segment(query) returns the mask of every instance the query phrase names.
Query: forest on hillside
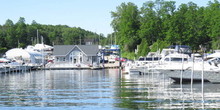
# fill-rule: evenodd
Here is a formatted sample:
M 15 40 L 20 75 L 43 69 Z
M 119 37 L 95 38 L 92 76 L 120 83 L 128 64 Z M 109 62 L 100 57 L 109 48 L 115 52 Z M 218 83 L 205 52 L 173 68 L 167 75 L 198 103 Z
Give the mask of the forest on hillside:
M 24 48 L 28 45 L 33 45 L 37 43 L 41 43 L 42 38 L 43 38 L 43 42 L 48 45 L 84 45 L 86 41 L 87 42 L 93 42 L 93 44 L 102 44 L 104 45 L 106 39 L 103 34 L 97 34 L 97 33 L 85 30 L 79 27 L 70 27 L 66 25 L 44 25 L 37 23 L 34 19 L 31 24 L 27 24 L 24 17 L 20 17 L 18 21 L 15 23 L 11 20 L 10 19 L 6 20 L 5 24 L 1 25 L 0 26 L 0 52 L 2 53 L 12 48 Z
M 143 3 L 142 7 L 138 7 L 133 3 L 122 3 L 120 6 L 116 7 L 116 11 L 112 11 L 111 15 L 113 19 L 111 25 L 113 27 L 114 31 L 113 35 L 117 37 L 116 44 L 120 45 L 123 51 L 126 55 L 133 54 L 138 45 L 138 56 L 144 56 L 150 51 L 155 51 L 161 49 L 170 45 L 176 45 L 174 44 L 183 45 L 189 45 L 195 51 L 199 51 L 201 46 L 206 47 L 207 51 L 220 48 L 220 4 L 218 0 L 214 0 L 214 2 L 208 1 L 206 7 L 200 7 L 196 4 L 192 2 L 186 4 L 182 4 L 177 8 L 174 1 L 155 0 L 157 1 L 148 1 Z
M 43 38 L 45 44 L 52 45 L 77 45 L 84 44 L 88 41 L 101 45 L 115 44 L 120 45 L 122 52 L 122 56 L 130 58 L 141 56 L 145 56 L 148 52 L 160 50 L 167 46 L 176 44 L 181 45 L 186 45 L 191 46 L 194 52 L 199 51 L 201 46 L 206 47 L 206 51 L 212 51 L 210 50 L 220 49 L 220 4 L 218 0 L 211 1 L 207 2 L 207 7 L 201 7 L 194 3 L 190 2 L 186 4 L 182 4 L 177 7 L 175 1 L 154 0 L 156 1 L 147 1 L 143 3 L 142 7 L 139 7 L 133 3 L 130 2 L 126 3 L 121 3 L 121 5 L 117 6 L 115 11 L 111 11 L 112 20 L 111 25 L 114 31 L 114 32 L 105 37 L 103 34 L 99 34 L 83 29 L 79 27 L 70 27 L 66 25 L 45 25 L 37 23 L 34 19 L 30 25 L 25 22 L 25 18 L 21 17 L 19 19 L 16 23 L 9 19 L 5 21 L 4 25 L 0 25 L 0 53 L 4 52 L 12 48 L 20 47 L 24 48 L 28 45 L 33 45 L 41 42 L 41 38 Z M 134 50 L 138 48 L 138 52 L 136 55 Z

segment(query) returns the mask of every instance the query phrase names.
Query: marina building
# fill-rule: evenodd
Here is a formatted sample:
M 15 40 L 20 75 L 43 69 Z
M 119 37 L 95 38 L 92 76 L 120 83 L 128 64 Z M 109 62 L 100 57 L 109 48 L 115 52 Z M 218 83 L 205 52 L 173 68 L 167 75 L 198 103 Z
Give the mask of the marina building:
M 99 51 L 99 46 L 97 45 L 54 45 L 54 49 L 53 54 L 55 63 L 56 62 L 67 62 L 75 64 L 92 64 L 100 62 L 99 61 L 99 55 L 98 57 Z

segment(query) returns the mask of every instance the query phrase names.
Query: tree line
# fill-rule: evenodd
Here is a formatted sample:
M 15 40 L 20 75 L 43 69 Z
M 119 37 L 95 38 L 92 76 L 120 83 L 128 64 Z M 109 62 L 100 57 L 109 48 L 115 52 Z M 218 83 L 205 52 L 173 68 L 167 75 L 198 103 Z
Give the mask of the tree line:
M 15 23 L 11 20 L 10 19 L 6 20 L 5 24 L 1 25 L 0 26 L 0 52 L 2 53 L 8 50 L 9 49 L 18 47 L 20 48 L 24 48 L 28 45 L 33 45 L 37 43 L 41 43 L 43 37 L 43 40 L 44 44 L 51 45 L 83 45 L 87 42 L 91 42 L 94 44 L 102 44 L 104 45 L 106 39 L 103 34 L 97 34 L 97 33 L 85 30 L 79 27 L 70 27 L 66 25 L 44 25 L 37 23 L 34 19 L 31 24 L 26 24 L 25 19 L 24 17 L 20 17 L 18 21 Z
M 165 47 L 176 44 L 181 45 L 189 45 L 195 51 L 200 50 L 200 45 L 205 46 L 207 50 L 218 49 L 220 48 L 220 4 L 218 0 L 214 0 L 214 2 L 209 1 L 206 7 L 200 7 L 196 4 L 192 2 L 186 4 L 182 4 L 177 8 L 174 1 L 155 0 L 157 1 L 148 1 L 143 3 L 142 7 L 138 8 L 135 4 L 130 2 L 126 3 L 122 3 L 120 6 L 116 7 L 116 11 L 112 11 L 111 15 L 113 19 L 110 25 L 113 27 L 114 31 L 113 35 L 115 35 L 117 39 L 116 43 L 121 46 L 123 51 L 126 55 L 133 53 L 138 46 L 138 56 L 145 56 L 148 52 L 152 51 L 156 51 Z

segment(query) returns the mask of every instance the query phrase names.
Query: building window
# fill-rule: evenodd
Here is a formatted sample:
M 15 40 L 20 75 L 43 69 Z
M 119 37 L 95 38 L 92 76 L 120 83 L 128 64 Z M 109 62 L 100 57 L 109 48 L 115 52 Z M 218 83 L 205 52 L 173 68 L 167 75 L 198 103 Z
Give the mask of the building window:
M 63 61 L 65 61 L 65 58 L 63 58 Z
M 89 61 L 89 57 L 87 57 L 87 61 Z

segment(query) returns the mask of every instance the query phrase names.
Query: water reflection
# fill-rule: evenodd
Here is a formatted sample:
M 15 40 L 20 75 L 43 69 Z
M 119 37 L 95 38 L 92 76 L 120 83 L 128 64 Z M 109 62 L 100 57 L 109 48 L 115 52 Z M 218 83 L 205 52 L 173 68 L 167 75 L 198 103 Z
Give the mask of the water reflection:
M 13 108 L 22 107 L 29 108 L 38 107 L 42 107 L 75 108 L 79 109 L 82 108 L 102 108 L 102 106 L 109 108 L 113 108 L 114 97 L 113 99 L 114 94 L 115 82 L 120 79 L 116 77 L 118 77 L 118 71 L 112 72 L 110 75 L 108 70 L 92 70 L 94 71 L 86 70 L 52 70 L 50 71 L 35 71 L 24 73 L 0 74 L 0 106 Z
M 173 84 L 171 80 L 162 74 L 149 74 L 144 76 L 136 75 L 129 76 L 131 75 L 129 75 L 125 77 L 124 81 L 121 82 L 121 87 L 123 91 L 119 95 L 124 103 L 119 103 L 118 107 L 126 108 L 141 109 L 150 109 L 148 108 L 155 109 L 196 109 L 194 108 L 201 109 L 211 109 L 220 108 L 220 95 L 219 90 L 220 84 L 217 84 L 205 83 L 204 88 L 204 96 L 202 93 L 202 89 L 201 84 L 193 84 L 191 89 L 191 84 L 183 84 L 182 86 L 179 84 Z
M 117 95 L 120 97 L 120 103 L 117 103 L 117 107 L 123 108 L 136 109 L 146 109 L 153 108 L 159 106 L 162 101 L 163 103 L 163 98 L 162 100 L 157 98 L 158 94 L 157 96 L 155 93 L 159 89 L 163 88 L 166 82 L 162 78 L 159 74 L 155 76 L 149 75 L 142 75 L 144 76 L 138 75 L 124 75 L 124 76 L 118 86 L 120 87 Z M 157 82 L 158 81 L 160 82 Z
M 60 70 L 34 71 L 23 73 L 0 74 L 0 107 L 3 109 L 32 109 L 36 108 L 45 109 L 179 109 L 192 109 L 196 108 L 200 109 L 209 108 L 207 109 L 216 108 L 220 108 L 220 84 L 205 83 L 204 88 L 204 101 L 202 101 L 201 84 L 193 84 L 192 89 L 190 84 L 184 84 L 182 87 L 178 84 L 173 84 L 172 81 L 163 74 L 134 75 L 120 74 L 120 71 L 116 69 L 111 69 L 109 70 Z

